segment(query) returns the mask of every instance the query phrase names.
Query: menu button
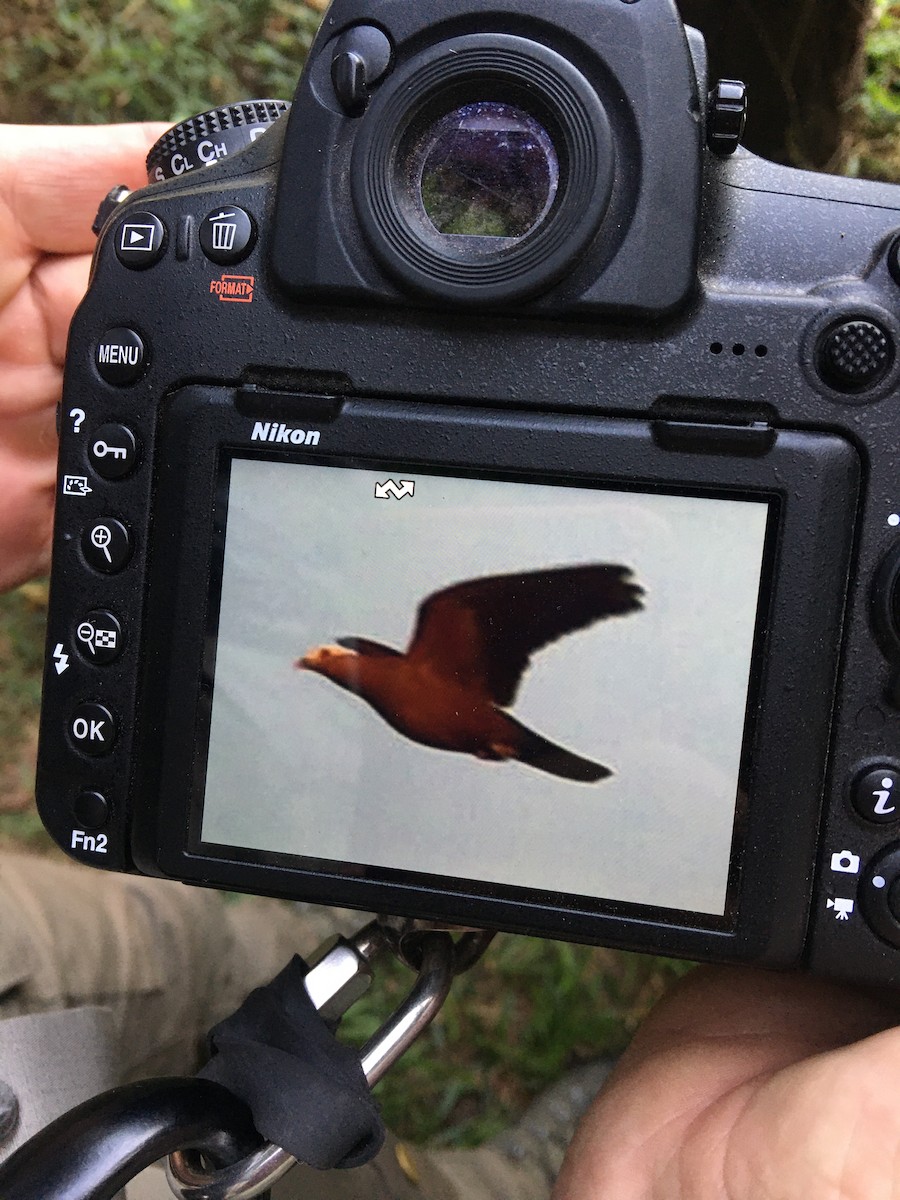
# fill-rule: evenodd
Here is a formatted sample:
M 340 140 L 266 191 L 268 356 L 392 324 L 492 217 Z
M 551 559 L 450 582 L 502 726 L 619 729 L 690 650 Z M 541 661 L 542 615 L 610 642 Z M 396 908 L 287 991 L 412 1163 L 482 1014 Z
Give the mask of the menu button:
M 111 329 L 100 339 L 95 348 L 95 364 L 100 375 L 109 383 L 120 386 L 135 382 L 144 372 L 147 357 L 144 342 L 134 330 L 123 327 Z

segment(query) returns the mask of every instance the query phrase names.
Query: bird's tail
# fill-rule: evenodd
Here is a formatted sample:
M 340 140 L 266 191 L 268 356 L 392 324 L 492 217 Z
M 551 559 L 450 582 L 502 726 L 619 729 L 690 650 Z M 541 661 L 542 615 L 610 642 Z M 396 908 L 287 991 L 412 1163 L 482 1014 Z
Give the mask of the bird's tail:
M 513 719 L 509 718 L 516 725 L 519 735 L 517 754 L 519 760 L 534 768 L 569 780 L 586 783 L 598 782 L 612 775 L 612 771 L 603 765 L 579 756 L 548 740 Z

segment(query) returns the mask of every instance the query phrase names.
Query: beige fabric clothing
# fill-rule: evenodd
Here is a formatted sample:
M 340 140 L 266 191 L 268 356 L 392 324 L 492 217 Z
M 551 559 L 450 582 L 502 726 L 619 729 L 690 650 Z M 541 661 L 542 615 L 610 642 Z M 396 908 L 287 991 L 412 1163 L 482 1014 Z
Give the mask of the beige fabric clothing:
M 531 1193 L 517 1191 L 513 1179 L 511 1189 L 500 1192 L 488 1191 L 477 1185 L 473 1191 L 460 1190 L 451 1183 L 452 1167 L 449 1176 L 431 1166 L 428 1154 L 414 1149 L 389 1136 L 386 1146 L 372 1163 L 356 1169 L 321 1172 L 305 1166 L 297 1166 L 272 1188 L 272 1200 L 531 1200 Z M 160 1165 L 140 1175 L 127 1189 L 127 1200 L 172 1200 L 172 1194 L 166 1182 L 164 1168 Z M 448 1152 L 448 1157 L 464 1157 L 464 1152 Z M 549 1191 L 545 1189 L 540 1200 L 548 1200 Z
M 235 1009 L 250 990 L 268 981 L 295 953 L 310 954 L 331 932 L 353 929 L 361 922 L 359 916 L 316 909 L 301 919 L 292 905 L 250 897 L 228 904 L 220 893 L 167 881 L 108 873 L 20 854 L 5 853 L 0 860 L 0 1016 L 9 1017 L 86 1005 L 102 1005 L 112 1012 L 122 1082 L 156 1075 L 193 1073 L 208 1029 Z
M 16 1022 L 5 1020 L 43 1013 L 58 1045 L 66 1017 L 74 1037 L 89 1019 L 107 1032 L 112 1045 L 97 1045 L 95 1070 L 64 1079 L 78 1056 L 63 1055 L 38 1107 L 45 1122 L 113 1083 L 160 1075 L 192 1074 L 198 1067 L 207 1029 L 236 1009 L 248 992 L 273 977 L 295 952 L 306 956 L 337 931 L 349 935 L 366 921 L 360 914 L 246 897 L 229 903 L 220 893 L 167 881 L 120 875 L 20 854 L 0 854 L 0 1025 L 6 1024 L 7 1039 L 0 1038 L 0 1080 L 23 1077 L 9 1057 L 14 1050 Z M 492 1151 L 425 1153 L 390 1139 L 374 1163 L 354 1170 L 322 1172 L 299 1166 L 274 1187 L 272 1200 L 548 1200 L 549 1184 Z M 127 1200 L 171 1200 L 162 1169 L 149 1170 L 127 1188 Z M 109 1079 L 111 1062 L 117 1065 L 118 1080 Z M 0 1160 L 10 1152 L 11 1143 L 0 1147 Z M 43 1058 L 30 1068 L 46 1071 Z
M 111 1013 L 105 1008 L 81 1007 L 0 1020 L 0 1080 L 14 1095 L 18 1104 L 17 1121 L 0 1146 L 0 1161 L 7 1157 L 62 1113 L 115 1086 L 118 1080 Z
M 401 1142 L 389 1135 L 385 1147 L 372 1163 L 354 1170 L 319 1172 L 304 1166 L 295 1167 L 272 1190 L 272 1200 L 550 1200 L 550 1186 L 535 1170 L 515 1164 L 487 1146 L 469 1151 L 425 1151 Z M 127 1200 L 171 1200 L 172 1194 L 165 1180 L 164 1168 L 160 1166 L 142 1174 L 127 1190 Z

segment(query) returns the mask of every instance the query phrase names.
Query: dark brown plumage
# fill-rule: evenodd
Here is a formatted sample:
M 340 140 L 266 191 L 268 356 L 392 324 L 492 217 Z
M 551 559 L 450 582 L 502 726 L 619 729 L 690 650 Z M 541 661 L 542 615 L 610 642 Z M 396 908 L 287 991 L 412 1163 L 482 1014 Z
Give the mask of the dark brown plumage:
M 485 760 L 516 759 L 538 769 L 579 782 L 596 782 L 612 774 L 608 767 L 578 756 L 542 737 L 504 711 L 512 705 L 533 654 L 563 636 L 581 630 L 599 620 L 640 610 L 643 592 L 626 566 L 592 564 L 468 580 L 431 594 L 420 604 L 415 630 L 405 653 L 365 638 L 349 637 L 309 651 L 294 665 L 320 673 L 368 702 L 394 729 L 414 741 L 443 750 L 468 753 Z

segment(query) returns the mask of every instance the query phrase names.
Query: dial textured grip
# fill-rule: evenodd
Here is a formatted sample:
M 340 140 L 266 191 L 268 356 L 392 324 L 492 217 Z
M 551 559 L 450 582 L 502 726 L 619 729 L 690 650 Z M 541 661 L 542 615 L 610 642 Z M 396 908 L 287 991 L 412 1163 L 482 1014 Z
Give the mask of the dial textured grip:
M 193 169 L 202 168 L 244 148 L 290 109 L 290 104 L 284 100 L 264 99 L 247 101 L 207 111 L 174 126 L 158 139 L 148 154 L 146 162 L 149 183 L 180 176 Z

